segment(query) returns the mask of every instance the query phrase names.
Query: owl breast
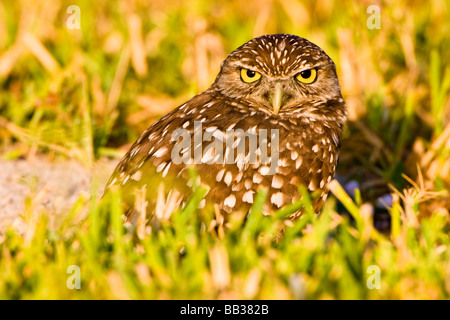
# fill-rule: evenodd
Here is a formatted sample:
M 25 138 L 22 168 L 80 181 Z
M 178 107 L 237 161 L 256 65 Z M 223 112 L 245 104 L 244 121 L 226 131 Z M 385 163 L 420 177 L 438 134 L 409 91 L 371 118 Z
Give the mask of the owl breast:
M 340 140 L 340 127 L 330 121 L 320 121 L 314 118 L 302 117 L 283 119 L 269 117 L 262 113 L 254 113 L 253 120 L 259 124 L 256 133 L 259 141 L 266 141 L 266 146 L 259 144 L 253 151 L 257 156 L 256 161 L 251 161 L 249 155 L 253 149 L 246 145 L 246 154 L 240 154 L 236 147 L 233 151 L 237 160 L 232 164 L 222 163 L 213 171 L 218 173 L 214 176 L 208 177 L 208 173 L 212 170 L 206 165 L 199 165 L 199 171 L 207 180 L 207 184 L 214 184 L 214 190 L 210 197 L 215 203 L 219 203 L 221 208 L 228 213 L 238 209 L 248 210 L 251 205 L 259 188 L 265 188 L 268 192 L 264 213 L 268 214 L 300 198 L 299 186 L 304 185 L 309 191 L 317 196 L 313 203 L 316 210 L 320 209 L 328 194 L 327 184 L 333 179 L 338 158 L 338 151 Z M 251 130 L 253 126 L 243 119 L 227 126 L 237 129 Z M 264 161 L 261 149 L 267 148 L 268 161 Z M 268 139 L 260 139 L 260 132 Z M 221 135 L 226 135 L 226 131 L 219 131 Z

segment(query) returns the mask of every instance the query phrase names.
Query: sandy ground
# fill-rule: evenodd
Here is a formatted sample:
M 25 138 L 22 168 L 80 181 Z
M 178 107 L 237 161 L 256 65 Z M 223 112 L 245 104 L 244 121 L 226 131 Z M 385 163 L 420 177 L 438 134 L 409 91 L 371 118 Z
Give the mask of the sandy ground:
M 91 186 L 93 182 L 97 184 L 99 196 L 103 190 L 109 176 L 112 172 L 117 161 L 100 161 L 94 164 L 93 169 L 88 169 L 78 162 L 66 160 L 51 162 L 41 158 L 37 158 L 32 161 L 22 160 L 8 161 L 0 160 L 0 233 L 4 232 L 7 227 L 11 225 L 20 232 L 24 232 L 25 224 L 22 216 L 28 205 L 35 209 L 44 211 L 55 217 L 65 214 L 75 203 L 82 194 L 88 200 L 91 192 Z

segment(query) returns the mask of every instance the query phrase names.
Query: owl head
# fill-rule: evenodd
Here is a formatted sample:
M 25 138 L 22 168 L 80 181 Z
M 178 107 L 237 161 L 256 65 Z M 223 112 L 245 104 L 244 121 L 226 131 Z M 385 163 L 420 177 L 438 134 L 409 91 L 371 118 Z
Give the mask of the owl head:
M 212 87 L 227 97 L 235 98 L 271 115 L 278 117 L 288 116 L 294 112 L 331 113 L 326 106 L 328 101 L 341 101 L 342 99 L 335 66 L 333 62 L 321 48 L 305 39 L 294 35 L 279 34 L 277 35 L 266 35 L 251 40 L 233 51 L 221 65 L 221 70 Z

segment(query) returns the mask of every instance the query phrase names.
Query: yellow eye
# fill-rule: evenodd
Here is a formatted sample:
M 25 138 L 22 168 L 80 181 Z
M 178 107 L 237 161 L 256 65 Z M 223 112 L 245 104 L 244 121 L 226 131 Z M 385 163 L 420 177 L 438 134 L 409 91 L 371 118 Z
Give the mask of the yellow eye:
M 247 83 L 251 83 L 256 81 L 261 78 L 261 74 L 255 71 L 247 69 L 242 68 L 241 71 L 241 80 Z
M 312 83 L 316 80 L 317 76 L 317 70 L 315 69 L 309 69 L 301 72 L 296 76 L 296 79 L 302 83 L 306 84 L 310 84 Z

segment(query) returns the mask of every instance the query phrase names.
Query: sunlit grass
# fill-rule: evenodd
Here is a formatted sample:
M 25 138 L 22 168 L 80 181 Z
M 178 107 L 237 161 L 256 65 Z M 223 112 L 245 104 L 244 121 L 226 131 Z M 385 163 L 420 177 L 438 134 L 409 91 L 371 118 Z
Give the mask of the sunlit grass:
M 134 229 L 127 229 L 122 222 L 119 202 L 120 194 L 112 192 L 101 203 L 94 195 L 90 202 L 88 216 L 82 206 L 76 205 L 61 226 L 54 230 L 48 228 L 46 215 L 31 213 L 25 218 L 28 225 L 27 234 L 23 237 L 10 229 L 1 239 L 0 298 L 13 299 L 33 298 L 100 299 L 122 298 L 169 299 L 215 299 L 219 298 L 250 299 L 336 298 L 340 299 L 395 298 L 448 298 L 450 286 L 448 275 L 450 269 L 448 216 L 442 213 L 421 219 L 417 225 L 418 212 L 406 213 L 397 206 L 404 206 L 410 193 L 406 193 L 402 202 L 396 201 L 392 210 L 398 210 L 395 216 L 398 221 L 391 236 L 382 236 L 373 227 L 369 207 L 365 205 L 357 206 L 350 199 L 343 201 L 355 220 L 336 214 L 334 201 L 328 201 L 321 215 L 315 216 L 307 194 L 293 209 L 303 208 L 305 213 L 294 223 L 284 220 L 291 211 L 283 210 L 272 216 L 263 216 L 261 210 L 265 192 L 260 192 L 249 216 L 242 226 L 243 218 L 235 217 L 225 224 L 225 232 L 221 235 L 217 233 L 217 228 L 208 228 L 214 215 L 206 209 L 196 209 L 201 199 L 202 190 L 198 188 L 186 206 L 173 214 L 169 220 L 160 221 L 159 230 L 147 229 L 146 237 L 139 237 Z M 67 282 L 72 274 L 68 269 L 72 264 L 80 267 L 81 289 L 68 289 Z M 378 265 L 381 272 L 380 289 L 370 289 L 372 270 L 367 268 Z M 332 192 L 340 199 L 347 197 L 333 180 Z M 283 229 L 283 236 L 275 237 Z

